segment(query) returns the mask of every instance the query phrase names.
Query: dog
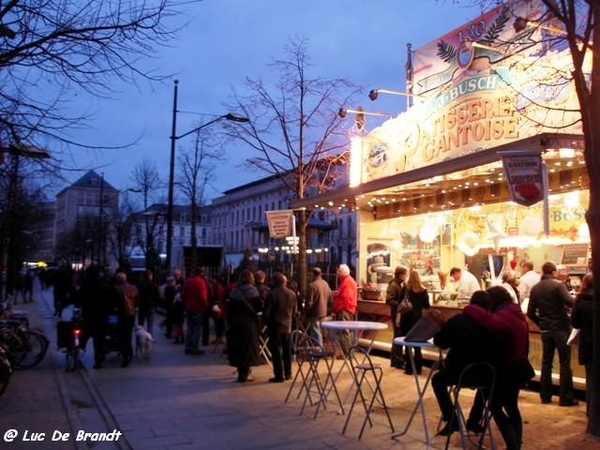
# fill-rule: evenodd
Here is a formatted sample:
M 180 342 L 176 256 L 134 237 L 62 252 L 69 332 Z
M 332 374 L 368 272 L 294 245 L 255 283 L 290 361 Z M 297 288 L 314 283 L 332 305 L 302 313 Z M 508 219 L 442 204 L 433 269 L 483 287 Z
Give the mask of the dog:
M 136 324 L 135 329 L 136 344 L 135 353 L 136 358 L 142 358 L 147 360 L 151 358 L 152 344 L 154 340 L 151 334 L 142 326 Z

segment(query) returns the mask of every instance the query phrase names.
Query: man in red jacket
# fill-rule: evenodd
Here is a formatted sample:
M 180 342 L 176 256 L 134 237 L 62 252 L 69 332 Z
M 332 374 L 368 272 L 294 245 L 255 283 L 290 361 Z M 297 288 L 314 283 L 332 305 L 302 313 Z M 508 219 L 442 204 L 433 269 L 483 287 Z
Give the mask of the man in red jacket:
M 182 288 L 181 297 L 186 314 L 186 319 L 187 331 L 185 339 L 185 354 L 196 355 L 200 355 L 205 352 L 199 349 L 199 344 L 202 325 L 202 318 L 208 307 L 208 290 L 205 279 L 203 276 L 203 270 L 197 268 L 194 274 L 186 280 Z
M 333 309 L 335 316 L 335 320 L 341 320 L 346 321 L 355 320 L 355 315 L 357 307 L 358 293 L 357 284 L 350 274 L 350 268 L 345 264 L 341 264 L 338 269 L 337 274 L 339 283 L 338 290 L 334 292 L 334 298 Z M 353 344 L 353 338 L 350 330 L 343 330 L 340 334 L 340 341 L 343 351 L 347 353 Z

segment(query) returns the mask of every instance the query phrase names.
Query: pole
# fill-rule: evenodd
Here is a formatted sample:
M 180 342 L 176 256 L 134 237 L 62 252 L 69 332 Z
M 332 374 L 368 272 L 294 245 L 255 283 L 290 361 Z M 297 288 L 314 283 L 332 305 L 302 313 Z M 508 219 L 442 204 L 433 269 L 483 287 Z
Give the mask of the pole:
M 177 102 L 178 94 L 178 80 L 174 80 L 173 106 L 172 117 L 172 129 L 170 139 L 170 165 L 169 172 L 168 193 L 167 216 L 166 256 L 165 265 L 168 273 L 171 269 L 172 245 L 173 235 L 173 201 L 174 179 L 175 151 L 176 139 Z
M 102 257 L 103 247 L 102 241 L 104 237 L 103 232 L 103 220 L 104 192 L 104 173 L 101 173 L 101 180 L 99 198 L 99 206 L 98 229 L 98 239 L 97 248 L 98 252 L 97 257 L 97 264 L 100 268 L 103 261 Z

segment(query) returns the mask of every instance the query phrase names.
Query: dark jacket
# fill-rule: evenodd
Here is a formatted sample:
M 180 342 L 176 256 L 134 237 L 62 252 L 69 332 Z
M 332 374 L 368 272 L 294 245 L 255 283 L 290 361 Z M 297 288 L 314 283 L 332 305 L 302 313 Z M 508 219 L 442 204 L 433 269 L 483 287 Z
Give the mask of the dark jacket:
M 578 348 L 578 352 L 579 364 L 584 365 L 591 364 L 593 355 L 592 351 L 593 339 L 593 290 L 587 290 L 578 296 L 573 308 L 571 318 L 571 323 L 574 328 L 580 329 Z
M 540 282 L 533 286 L 530 293 L 530 299 L 527 312 L 527 316 L 543 331 L 562 331 L 569 332 L 570 328 L 570 320 L 566 310 L 573 306 L 573 300 L 566 286 L 561 282 L 550 275 L 543 275 Z
M 138 284 L 139 302 L 139 307 L 140 311 L 150 311 L 158 306 L 159 300 L 159 291 L 158 286 L 153 282 L 148 280 L 144 280 Z
M 386 292 L 386 303 L 393 307 L 398 305 L 403 298 L 405 294 L 406 287 L 404 283 L 394 277 L 389 283 Z
M 482 325 L 471 319 L 464 313 L 452 317 L 444 324 L 442 328 L 434 337 L 434 344 L 443 349 L 450 349 L 447 354 L 444 360 L 444 368 L 450 376 L 450 380 L 457 381 L 462 370 L 469 364 L 479 362 L 487 362 L 495 366 L 498 353 L 498 339 Z
M 259 330 L 258 313 L 257 308 L 260 303 L 260 294 L 254 285 L 250 284 L 241 284 L 230 292 L 226 302 L 226 315 L 228 327 L 227 334 L 227 353 L 230 365 L 240 368 L 248 367 L 259 364 L 260 360 L 259 353 Z
M 270 333 L 291 333 L 292 327 L 292 319 L 296 310 L 296 294 L 291 290 L 284 286 L 271 289 L 267 296 L 264 315 L 267 326 Z
M 412 312 L 402 313 L 400 323 L 401 335 L 406 335 L 411 328 L 417 323 L 422 316 L 423 309 L 430 309 L 429 297 L 428 292 L 425 290 L 418 292 L 408 290 L 408 297 L 413 306 Z

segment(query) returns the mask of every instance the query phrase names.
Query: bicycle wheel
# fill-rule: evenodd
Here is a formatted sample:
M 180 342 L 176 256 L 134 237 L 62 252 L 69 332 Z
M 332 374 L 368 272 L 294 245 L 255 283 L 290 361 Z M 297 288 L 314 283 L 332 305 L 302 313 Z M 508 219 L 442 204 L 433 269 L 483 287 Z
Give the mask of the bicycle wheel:
M 5 349 L 6 355 L 13 367 L 15 367 L 24 357 L 26 353 L 26 345 L 23 338 L 20 333 L 17 332 L 18 329 L 11 327 L 1 327 L 0 332 L 1 338 Z
M 46 354 L 48 347 L 48 340 L 44 335 L 38 332 L 26 330 L 21 332 L 24 345 L 24 354 L 19 358 L 14 361 L 15 368 L 26 369 L 33 367 L 43 360 Z
M 76 370 L 81 366 L 80 355 L 81 349 L 74 347 L 66 350 L 66 365 L 65 370 L 68 372 L 72 372 Z

